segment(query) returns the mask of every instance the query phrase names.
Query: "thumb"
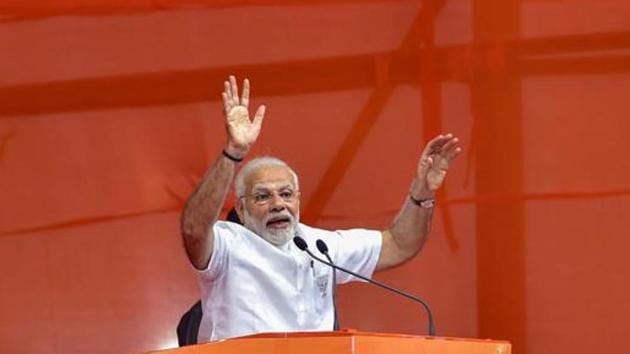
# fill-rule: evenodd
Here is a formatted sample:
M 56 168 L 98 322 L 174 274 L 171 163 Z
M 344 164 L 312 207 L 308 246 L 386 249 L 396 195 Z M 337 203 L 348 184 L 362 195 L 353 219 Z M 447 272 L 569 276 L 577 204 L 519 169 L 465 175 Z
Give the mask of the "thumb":
M 419 164 L 417 174 L 418 172 L 418 177 L 424 178 L 432 167 L 434 163 L 432 156 L 422 157 Z
M 254 117 L 253 124 L 259 130 L 261 126 L 264 119 L 264 116 L 266 111 L 266 107 L 265 105 L 261 105 L 257 110 Z

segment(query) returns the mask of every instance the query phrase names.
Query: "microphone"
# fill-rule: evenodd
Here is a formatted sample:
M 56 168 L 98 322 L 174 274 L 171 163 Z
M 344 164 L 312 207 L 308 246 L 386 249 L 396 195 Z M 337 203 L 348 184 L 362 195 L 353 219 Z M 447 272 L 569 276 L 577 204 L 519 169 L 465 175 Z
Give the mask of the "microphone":
M 334 326 L 334 330 L 340 330 L 339 318 L 336 303 L 336 269 L 333 269 L 333 273 L 332 294 L 333 304 L 335 312 Z M 332 264 L 334 264 L 333 260 L 328 253 L 328 248 L 326 244 L 322 240 L 318 239 L 316 242 L 316 245 L 319 251 L 326 256 L 327 260 Z
M 333 269 L 333 274 L 332 295 L 334 311 L 334 322 L 333 329 L 338 331 L 339 325 L 338 314 L 336 304 L 336 294 L 335 290 L 336 284 L 336 271 L 337 270 Z M 294 236 L 293 240 L 296 246 L 301 250 L 306 252 L 311 257 L 321 262 L 308 248 L 308 246 L 306 242 L 303 238 L 299 236 Z M 333 263 L 329 255 L 326 252 L 326 255 L 329 260 L 331 265 Z M 324 243 L 324 247 L 326 247 L 326 251 L 328 250 Z M 326 261 L 324 264 L 328 264 Z M 318 248 L 319 250 L 319 243 Z
M 296 246 L 301 250 L 305 252 L 314 259 L 335 269 L 343 272 L 390 291 L 405 297 L 413 301 L 421 304 L 426 310 L 428 317 L 428 331 L 430 336 L 435 336 L 435 327 L 432 313 L 428 304 L 421 299 L 408 293 L 402 291 L 375 280 L 368 278 L 346 269 L 340 267 L 331 262 L 328 262 L 314 255 L 308 248 L 308 246 L 305 240 L 299 236 L 295 236 L 293 240 Z M 316 242 L 319 251 L 326 255 L 327 255 L 328 247 L 321 239 Z

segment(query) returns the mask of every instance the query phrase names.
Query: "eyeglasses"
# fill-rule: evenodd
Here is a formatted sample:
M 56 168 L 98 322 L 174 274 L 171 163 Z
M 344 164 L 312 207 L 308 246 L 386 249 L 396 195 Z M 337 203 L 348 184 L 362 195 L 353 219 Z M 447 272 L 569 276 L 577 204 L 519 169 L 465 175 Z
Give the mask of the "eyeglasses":
M 239 198 L 251 198 L 255 204 L 260 205 L 265 205 L 271 202 L 275 194 L 279 197 L 285 202 L 290 203 L 295 201 L 298 197 L 300 193 L 297 191 L 286 189 L 288 190 L 283 190 L 279 192 L 266 192 L 268 191 L 254 193 L 254 194 L 242 196 Z

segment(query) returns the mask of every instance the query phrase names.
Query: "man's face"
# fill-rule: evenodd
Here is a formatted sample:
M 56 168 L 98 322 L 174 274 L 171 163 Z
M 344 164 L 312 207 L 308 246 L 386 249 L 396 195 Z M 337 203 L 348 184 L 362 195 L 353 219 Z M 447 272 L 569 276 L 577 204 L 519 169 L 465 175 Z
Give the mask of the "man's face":
M 295 235 L 296 226 L 299 220 L 299 193 L 296 188 L 293 176 L 287 168 L 280 166 L 264 166 L 250 174 L 245 180 L 245 191 L 246 195 L 237 202 L 237 211 L 245 226 L 259 235 L 269 242 L 277 246 L 285 244 Z

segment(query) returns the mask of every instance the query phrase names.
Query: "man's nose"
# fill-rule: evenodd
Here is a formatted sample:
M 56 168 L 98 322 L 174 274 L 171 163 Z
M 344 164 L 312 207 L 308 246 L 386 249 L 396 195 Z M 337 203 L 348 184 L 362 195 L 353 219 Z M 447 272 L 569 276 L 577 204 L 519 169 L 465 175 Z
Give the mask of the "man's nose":
M 272 196 L 269 204 L 272 210 L 281 210 L 285 208 L 286 203 L 283 198 L 281 198 L 279 194 L 275 193 Z

